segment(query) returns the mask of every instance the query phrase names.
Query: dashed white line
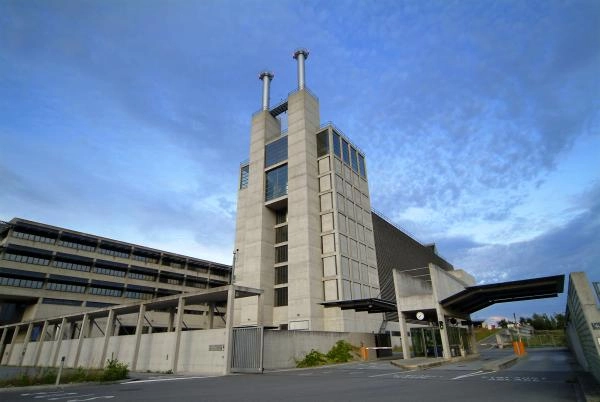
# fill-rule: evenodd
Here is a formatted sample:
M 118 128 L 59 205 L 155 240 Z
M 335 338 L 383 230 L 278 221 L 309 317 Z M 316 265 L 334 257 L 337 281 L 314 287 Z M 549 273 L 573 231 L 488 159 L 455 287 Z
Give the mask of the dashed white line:
M 459 376 L 451 379 L 454 380 L 459 379 L 476 376 L 483 375 L 495 372 L 496 371 L 491 371 L 493 372 L 479 370 L 475 372 Z
M 173 381 L 182 380 L 199 379 L 212 378 L 212 376 L 194 376 L 190 377 L 186 377 L 166 378 L 155 379 L 141 380 L 134 380 L 126 382 L 121 383 L 121 385 L 135 384 L 153 382 Z

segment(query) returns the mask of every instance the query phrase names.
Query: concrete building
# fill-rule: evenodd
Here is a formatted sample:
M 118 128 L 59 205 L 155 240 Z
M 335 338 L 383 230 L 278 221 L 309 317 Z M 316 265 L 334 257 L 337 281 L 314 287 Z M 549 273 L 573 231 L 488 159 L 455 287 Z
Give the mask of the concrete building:
M 14 218 L 9 222 L 0 222 L 0 324 L 39 319 L 129 303 L 225 285 L 230 281 L 230 266 L 123 242 L 18 218 Z M 203 327 L 209 314 L 224 315 L 224 304 L 210 313 L 208 306 L 198 307 L 191 314 L 188 324 L 197 327 Z M 157 331 L 168 327 L 168 315 L 157 312 L 147 317 Z M 121 330 L 133 329 L 137 323 L 135 318 L 128 322 L 125 318 Z
M 306 88 L 304 64 L 309 52 L 301 48 L 293 55 L 298 64 L 298 87 L 284 101 L 270 109 L 269 91 L 273 73 L 265 72 L 260 75 L 263 85 L 263 108 L 252 116 L 249 162 L 241 164 L 236 237 L 235 283 L 262 289 L 265 293 L 260 306 L 253 302 L 242 301 L 236 310 L 235 325 L 264 325 L 287 329 L 370 332 L 379 330 L 383 316 L 325 308 L 321 303 L 329 301 L 378 297 L 380 293 L 365 155 L 334 124 L 321 124 L 318 98 Z M 286 130 L 278 116 L 286 112 L 288 125 Z

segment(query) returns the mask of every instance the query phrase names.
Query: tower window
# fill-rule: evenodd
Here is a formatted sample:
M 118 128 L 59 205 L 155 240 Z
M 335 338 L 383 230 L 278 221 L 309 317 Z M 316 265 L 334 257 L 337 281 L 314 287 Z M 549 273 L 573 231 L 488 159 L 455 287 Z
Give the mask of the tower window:
M 317 134 L 317 156 L 320 157 L 325 155 L 329 153 L 329 132 L 330 131 L 326 130 Z
M 249 175 L 249 165 L 246 165 L 241 167 L 240 176 L 240 189 L 244 189 L 248 187 Z
M 275 270 L 275 285 L 284 284 L 288 282 L 288 267 L 286 266 L 282 266 L 280 267 L 276 267 Z
M 276 243 L 280 243 L 288 241 L 288 228 L 286 224 L 285 226 L 277 227 L 275 230 L 276 239 L 275 240 Z
M 352 169 L 356 172 L 358 173 L 358 168 L 357 153 L 356 148 L 355 150 L 352 146 L 351 148 L 351 155 Z
M 287 222 L 287 208 L 285 208 L 276 211 L 276 224 L 282 224 Z
M 334 154 L 339 157 L 341 158 L 340 139 L 340 135 L 335 132 L 333 132 L 333 146 Z
M 363 178 L 366 177 L 365 166 L 365 160 L 363 155 L 359 154 L 358 153 L 359 165 L 359 170 L 360 174 Z
M 288 174 L 287 165 L 283 165 L 271 170 L 266 173 L 266 177 L 265 200 L 267 201 L 286 195 L 287 195 Z
M 265 150 L 265 167 L 268 167 L 283 161 L 288 158 L 288 146 L 287 135 L 277 140 L 270 143 L 266 145 Z
M 286 287 L 283 287 L 279 288 L 275 288 L 274 291 L 274 306 L 276 307 L 283 306 L 287 306 L 288 304 L 288 288 Z
M 289 261 L 288 260 L 288 249 L 287 245 L 282 245 L 284 246 L 275 247 L 275 263 L 280 263 Z
M 350 164 L 349 147 L 349 145 L 347 141 L 342 139 L 342 147 L 343 161 L 348 164 Z

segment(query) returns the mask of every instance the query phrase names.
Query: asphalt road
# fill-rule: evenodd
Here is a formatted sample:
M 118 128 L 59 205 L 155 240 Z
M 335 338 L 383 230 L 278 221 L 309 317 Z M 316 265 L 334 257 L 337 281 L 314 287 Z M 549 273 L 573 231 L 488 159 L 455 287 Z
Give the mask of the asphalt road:
M 27 391 L 1 392 L 0 398 L 3 402 L 22 401 L 53 401 L 74 402 L 111 400 L 118 401 L 304 401 L 480 401 L 490 402 L 509 401 L 579 401 L 574 371 L 577 367 L 569 352 L 565 350 L 530 350 L 528 355 L 511 368 L 496 372 L 485 372 L 480 370 L 482 360 L 449 365 L 422 371 L 402 371 L 388 362 L 356 363 L 313 369 L 278 371 L 255 374 L 234 375 L 223 377 L 194 377 L 162 376 L 117 384 L 69 387 L 59 390 L 50 388 Z M 509 352 L 485 352 L 483 360 L 499 357 Z

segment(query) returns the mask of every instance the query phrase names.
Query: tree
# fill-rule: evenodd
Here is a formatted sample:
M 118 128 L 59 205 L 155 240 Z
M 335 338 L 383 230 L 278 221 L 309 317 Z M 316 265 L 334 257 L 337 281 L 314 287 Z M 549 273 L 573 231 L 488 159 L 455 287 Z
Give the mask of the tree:
M 498 324 L 501 328 L 507 328 L 508 326 L 508 322 L 505 320 L 507 319 L 503 319 L 499 321 Z

